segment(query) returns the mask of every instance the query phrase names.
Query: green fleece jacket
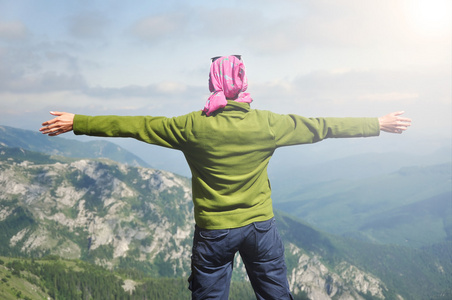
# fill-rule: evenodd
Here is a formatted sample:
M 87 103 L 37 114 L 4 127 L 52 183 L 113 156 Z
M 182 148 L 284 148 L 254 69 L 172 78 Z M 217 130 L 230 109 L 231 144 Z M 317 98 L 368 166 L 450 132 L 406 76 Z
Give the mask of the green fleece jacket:
M 258 221 L 264 221 L 273 217 L 271 190 L 267 174 L 267 165 L 277 147 L 318 142 L 327 138 L 363 137 L 380 135 L 378 118 L 307 118 L 296 115 L 281 115 L 267 111 L 251 109 L 249 104 L 228 101 L 228 105 L 213 115 L 208 117 L 200 111 L 173 118 L 145 116 L 93 116 L 75 115 L 73 130 L 75 134 L 109 137 L 131 137 L 152 144 L 180 150 L 184 153 L 192 173 L 192 186 L 195 222 L 199 227 L 207 229 L 217 229 L 236 228 Z

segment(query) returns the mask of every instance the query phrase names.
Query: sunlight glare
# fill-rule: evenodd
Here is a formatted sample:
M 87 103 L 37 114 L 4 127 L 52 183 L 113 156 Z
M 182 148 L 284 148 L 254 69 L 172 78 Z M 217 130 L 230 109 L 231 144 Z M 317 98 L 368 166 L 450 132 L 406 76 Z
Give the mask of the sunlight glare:
M 450 34 L 452 23 L 452 1 L 448 0 L 407 0 L 403 2 L 407 13 L 408 22 L 411 23 L 415 30 L 422 34 L 436 36 Z

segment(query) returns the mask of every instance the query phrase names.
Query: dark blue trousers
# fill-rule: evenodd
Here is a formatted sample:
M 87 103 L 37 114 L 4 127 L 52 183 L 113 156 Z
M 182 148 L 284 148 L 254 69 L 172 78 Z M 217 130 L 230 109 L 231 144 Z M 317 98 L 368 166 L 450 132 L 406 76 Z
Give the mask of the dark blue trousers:
M 219 230 L 207 230 L 195 227 L 192 258 L 192 273 L 189 280 L 189 287 L 192 292 L 192 298 L 197 300 L 214 299 L 227 300 L 229 295 L 229 290 L 235 254 L 239 252 L 246 268 L 248 276 L 258 300 L 267 300 L 276 299 L 280 300 L 292 299 L 289 289 L 287 278 L 287 270 L 284 257 L 284 247 L 273 218 L 267 221 L 253 223 L 239 228 Z

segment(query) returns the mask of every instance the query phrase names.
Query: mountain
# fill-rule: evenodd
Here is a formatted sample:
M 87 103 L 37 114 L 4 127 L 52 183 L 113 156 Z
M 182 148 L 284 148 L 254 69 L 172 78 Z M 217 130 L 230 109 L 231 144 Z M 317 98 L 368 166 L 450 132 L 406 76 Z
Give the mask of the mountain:
M 103 159 L 81 159 L 57 157 L 18 148 L 1 147 L 0 152 L 0 185 L 2 189 L 0 196 L 0 255 L 15 257 L 20 256 L 38 258 L 48 255 L 56 255 L 68 259 L 78 259 L 101 266 L 110 270 L 133 270 L 154 278 L 185 278 L 189 275 L 193 225 L 190 179 L 169 172 L 127 165 Z M 452 243 L 448 242 L 420 249 L 414 249 L 398 246 L 378 245 L 349 238 L 335 236 L 316 230 L 308 224 L 282 213 L 277 213 L 278 226 L 285 243 L 290 285 L 299 300 L 307 294 L 310 299 L 435 299 L 450 291 L 452 267 Z M 234 279 L 246 283 L 246 274 L 243 264 L 237 258 L 234 269 Z M 126 276 L 125 280 L 131 280 L 141 287 L 142 282 Z
M 437 165 L 405 167 L 393 173 L 361 179 L 335 180 L 319 183 L 309 186 L 292 189 L 286 198 L 287 202 L 275 204 L 277 208 L 291 213 L 328 232 L 350 236 L 380 243 L 405 245 L 413 247 L 419 247 L 452 240 L 452 186 L 451 181 L 452 166 L 450 162 Z
M 370 179 L 379 176 L 385 176 L 398 171 L 403 168 L 431 166 L 446 163 L 452 162 L 452 149 L 449 147 L 443 147 L 427 155 L 417 155 L 400 152 L 376 153 L 369 152 L 333 160 L 327 158 L 325 153 L 312 153 L 312 148 L 306 147 L 311 151 L 308 151 L 302 146 L 289 149 L 278 149 L 271 162 L 269 168 L 270 179 L 272 183 L 272 193 L 274 198 L 280 203 L 290 201 L 294 193 L 314 185 L 327 183 L 342 180 L 357 180 Z M 294 160 L 294 153 L 299 152 L 298 158 Z M 324 161 L 317 161 L 322 159 L 323 157 Z M 334 150 L 334 146 L 330 149 Z
M 41 152 L 53 155 L 81 158 L 106 158 L 134 166 L 150 167 L 147 163 L 140 158 L 121 147 L 113 143 L 99 140 L 87 142 L 83 142 L 57 137 L 51 137 L 44 135 L 37 131 L 26 130 L 5 126 L 0 126 L 0 145 L 7 147 L 15 147 L 33 151 Z
M 120 265 L 125 253 L 134 253 L 138 261 L 143 260 L 163 259 L 155 249 L 165 243 L 167 254 L 178 258 L 183 254 L 186 260 L 190 249 L 188 238 L 193 227 L 184 220 L 191 219 L 191 192 L 189 179 L 166 172 L 150 169 L 133 167 L 104 160 L 100 161 L 71 159 L 61 160 L 39 153 L 31 152 L 17 148 L 0 148 L 0 181 L 4 187 L 0 196 L 1 203 L 0 218 L 3 227 L 0 236 L 11 238 L 10 232 L 16 232 L 9 243 L 0 245 L 0 252 L 7 255 L 22 253 L 32 256 L 41 256 L 50 253 L 70 258 L 82 258 L 89 261 L 101 263 L 109 258 L 108 265 Z M 166 275 L 165 263 L 161 260 L 162 270 L 152 268 L 155 275 Z M 187 270 L 186 264 L 179 267 Z
M 415 151 L 407 152 L 371 152 L 371 151 L 338 158 L 334 158 L 338 147 L 344 151 L 343 147 L 348 144 L 352 147 L 369 143 L 375 146 L 380 142 L 372 139 L 327 140 L 317 144 L 281 148 L 275 153 L 269 166 L 269 175 L 272 186 L 272 198 L 277 205 L 292 202 L 303 201 L 309 197 L 315 201 L 326 193 L 332 194 L 343 193 L 343 190 L 354 188 L 353 184 L 357 186 L 364 185 L 379 193 L 384 193 L 385 189 L 370 187 L 373 181 L 389 179 L 396 173 L 405 168 L 421 168 L 451 163 L 452 159 L 452 148 L 443 142 L 444 145 L 436 145 L 431 147 L 431 152 L 427 154 Z M 410 188 L 410 183 L 405 180 L 401 182 L 402 189 Z M 322 228 L 326 230 L 334 228 L 340 224 Z M 397 149 L 397 147 L 388 147 L 388 149 Z M 395 185 L 396 180 L 389 184 Z M 370 193 L 364 190 L 365 195 Z M 416 186 L 417 182 L 411 185 Z
M 286 214 L 278 213 L 279 229 L 285 241 L 290 241 L 289 247 L 293 243 L 305 252 L 313 255 L 311 258 L 313 262 L 317 259 L 322 261 L 323 266 L 333 267 L 342 280 L 357 279 L 367 273 L 373 275 L 366 279 L 370 281 L 379 280 L 387 287 L 382 289 L 379 294 L 371 292 L 374 287 L 369 286 L 370 290 L 366 293 L 359 293 L 366 299 L 379 299 L 382 295 L 383 299 L 449 299 L 443 296 L 452 294 L 452 277 L 452 245 L 450 241 L 420 249 L 414 249 L 406 247 L 393 245 L 380 245 L 323 233 L 313 228 L 309 225 Z M 335 276 L 330 274 L 324 278 L 323 284 L 331 290 L 348 288 L 337 283 Z M 304 279 L 312 270 L 302 272 L 306 265 L 299 259 L 298 271 L 304 275 L 297 277 L 303 285 L 309 285 L 304 283 Z M 368 284 L 368 282 L 355 281 L 352 285 Z M 289 252 L 286 259 L 290 262 L 293 258 Z M 314 295 L 311 299 L 322 299 Z

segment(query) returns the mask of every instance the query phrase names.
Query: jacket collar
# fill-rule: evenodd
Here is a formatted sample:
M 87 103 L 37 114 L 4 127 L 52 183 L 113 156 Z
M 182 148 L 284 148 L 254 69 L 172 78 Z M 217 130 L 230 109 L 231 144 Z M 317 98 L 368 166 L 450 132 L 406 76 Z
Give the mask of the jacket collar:
M 239 102 L 232 100 L 227 100 L 227 102 L 228 102 L 226 107 L 224 107 L 223 111 L 240 111 L 249 112 L 250 110 L 250 105 L 249 103 Z

